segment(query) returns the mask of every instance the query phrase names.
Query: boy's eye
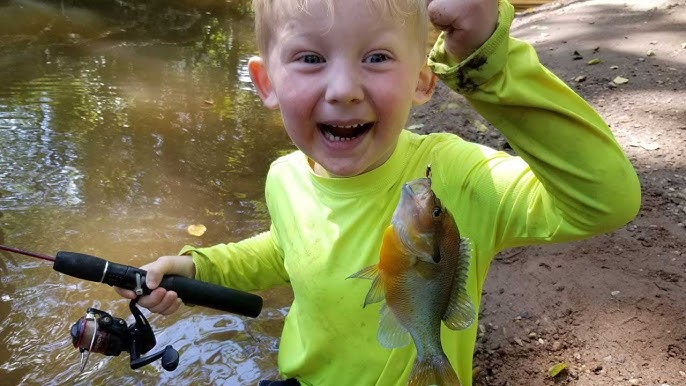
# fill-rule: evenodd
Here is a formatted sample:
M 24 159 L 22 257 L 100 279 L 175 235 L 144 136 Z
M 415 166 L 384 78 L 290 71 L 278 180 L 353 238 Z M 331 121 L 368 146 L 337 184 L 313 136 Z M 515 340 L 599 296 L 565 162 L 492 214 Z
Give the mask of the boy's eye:
M 383 53 L 373 53 L 365 58 L 365 62 L 370 63 L 379 63 L 384 62 L 390 59 L 388 55 Z
M 298 61 L 308 64 L 315 64 L 324 63 L 325 61 L 321 56 L 314 54 L 307 54 L 300 56 L 298 59 Z

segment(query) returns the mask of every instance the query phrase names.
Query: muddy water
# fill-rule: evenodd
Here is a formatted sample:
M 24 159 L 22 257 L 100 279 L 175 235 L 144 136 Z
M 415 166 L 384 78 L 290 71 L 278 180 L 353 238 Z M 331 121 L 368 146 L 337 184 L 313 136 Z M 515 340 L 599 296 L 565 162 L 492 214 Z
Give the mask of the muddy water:
M 95 2 L 98 8 L 78 6 L 79 2 L 45 3 L 21 1 L 0 4 L 0 243 L 47 254 L 63 250 L 87 253 L 137 267 L 163 254 L 175 254 L 184 244 L 207 245 L 238 240 L 268 227 L 263 195 L 264 176 L 271 160 L 293 148 L 281 130 L 278 116 L 262 107 L 246 75 L 245 62 L 255 52 L 247 1 L 221 2 L 184 5 L 132 5 L 125 2 Z M 50 262 L 4 253 L 0 257 L 0 383 L 10 385 L 83 384 L 149 385 L 166 384 L 256 384 L 258 378 L 275 375 L 275 357 L 282 320 L 291 296 L 287 288 L 264 292 L 265 308 L 256 320 L 196 307 L 185 307 L 170 318 L 147 314 L 157 336 L 157 349 L 171 343 L 181 354 L 177 371 L 165 372 L 158 363 L 131 371 L 127 354 L 112 358 L 93 353 L 84 372 L 79 372 L 79 354 L 70 343 L 69 328 L 92 306 L 132 322 L 127 303 L 105 285 L 81 281 L 52 271 Z M 204 224 L 208 231 L 198 238 L 186 230 L 192 224 Z

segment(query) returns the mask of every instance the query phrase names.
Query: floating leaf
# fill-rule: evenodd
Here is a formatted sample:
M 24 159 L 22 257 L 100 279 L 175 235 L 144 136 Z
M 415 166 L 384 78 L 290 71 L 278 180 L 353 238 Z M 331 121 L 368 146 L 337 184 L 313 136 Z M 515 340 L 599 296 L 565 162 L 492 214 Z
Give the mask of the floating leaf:
M 200 224 L 192 224 L 194 225 L 189 225 L 187 228 L 188 233 L 193 236 L 197 236 L 197 237 L 201 236 L 205 233 L 207 229 L 204 225 Z
M 593 65 L 598 64 L 602 62 L 602 60 L 598 58 L 594 58 L 587 62 L 588 65 Z
M 563 362 L 556 364 L 549 368 L 548 372 L 549 376 L 553 378 L 560 374 L 560 373 L 568 368 L 568 364 Z
M 629 80 L 620 76 L 618 76 L 614 78 L 613 81 L 615 84 L 619 85 L 628 83 Z

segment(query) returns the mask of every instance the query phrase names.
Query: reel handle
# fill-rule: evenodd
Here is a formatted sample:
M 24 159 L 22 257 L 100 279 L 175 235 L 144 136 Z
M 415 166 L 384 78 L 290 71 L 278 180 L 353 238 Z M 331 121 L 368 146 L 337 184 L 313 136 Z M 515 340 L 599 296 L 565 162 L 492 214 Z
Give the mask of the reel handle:
M 160 287 L 177 292 L 178 296 L 187 304 L 202 306 L 249 317 L 257 317 L 261 312 L 263 301 L 260 296 L 250 293 L 208 283 L 176 275 L 165 275 L 160 283 Z M 61 251 L 57 253 L 52 269 L 73 277 L 95 282 L 101 282 L 109 285 L 136 291 L 140 295 L 148 295 L 151 291 L 145 284 L 146 271 L 139 268 L 116 263 L 94 256 L 81 253 Z

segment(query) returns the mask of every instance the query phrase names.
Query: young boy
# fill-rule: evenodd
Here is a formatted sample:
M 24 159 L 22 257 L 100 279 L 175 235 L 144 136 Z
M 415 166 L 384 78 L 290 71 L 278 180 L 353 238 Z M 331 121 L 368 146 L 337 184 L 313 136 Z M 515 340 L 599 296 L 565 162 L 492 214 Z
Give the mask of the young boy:
M 280 109 L 285 129 L 299 150 L 272 163 L 266 182 L 266 200 L 272 220 L 270 230 L 243 241 L 204 248 L 185 247 L 179 256 L 164 256 L 142 268 L 148 270 L 147 285 L 155 289 L 163 274 L 178 274 L 243 290 L 258 290 L 288 282 L 295 294 L 281 337 L 278 364 L 281 375 L 307 385 L 405 385 L 415 356 L 414 345 L 388 350 L 378 343 L 379 304 L 362 307 L 370 282 L 345 278 L 377 261 L 382 234 L 389 222 L 404 183 L 424 175 L 427 165 L 431 163 L 433 190 L 454 217 L 463 236 L 471 238 L 473 253 L 469 269 L 468 292 L 477 308 L 489 264 L 497 252 L 514 246 L 575 240 L 609 231 L 627 223 L 638 211 L 640 192 L 636 174 L 602 119 L 584 101 L 540 64 L 531 46 L 508 36 L 514 8 L 503 0 L 434 0 L 427 3 L 423 0 L 254 0 L 259 56 L 248 63 L 251 78 L 266 107 Z M 519 158 L 465 141 L 451 134 L 417 135 L 403 129 L 412 105 L 426 102 L 431 97 L 436 75 L 467 98 L 474 108 L 504 134 Z M 442 345 L 463 386 L 472 384 L 472 360 L 477 322 L 464 331 L 442 330 Z M 176 294 L 159 288 L 138 303 L 157 313 L 169 314 L 180 308 Z M 426 62 L 425 51 L 428 20 L 443 31 Z M 121 295 L 132 298 L 133 292 L 118 290 Z

